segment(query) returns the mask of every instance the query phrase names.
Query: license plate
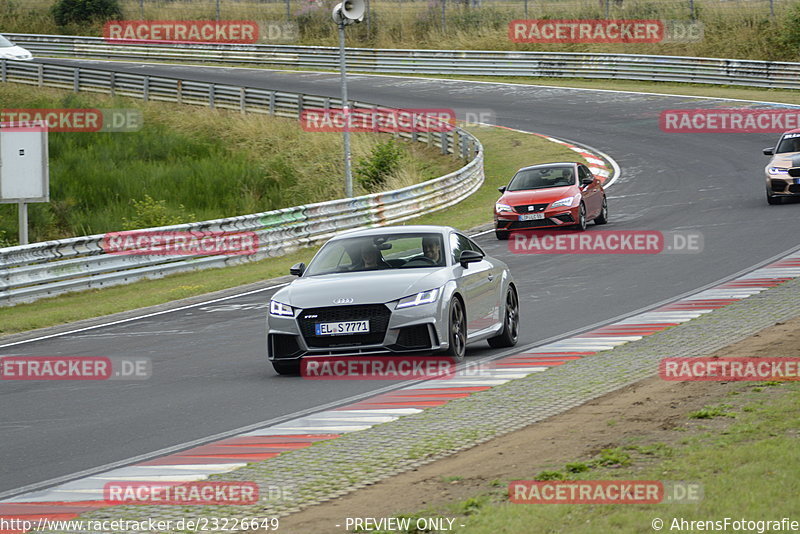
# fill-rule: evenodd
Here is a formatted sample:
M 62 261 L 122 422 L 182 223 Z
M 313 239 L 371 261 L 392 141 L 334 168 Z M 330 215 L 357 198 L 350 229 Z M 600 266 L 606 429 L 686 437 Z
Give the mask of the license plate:
M 522 214 L 519 216 L 519 220 L 521 221 L 538 220 L 544 219 L 545 217 L 544 213 L 531 213 L 529 214 Z
M 315 331 L 317 336 L 334 335 L 343 335 L 352 334 L 369 333 L 369 320 L 364 320 L 362 321 L 355 321 L 328 323 L 319 323 L 315 324 Z

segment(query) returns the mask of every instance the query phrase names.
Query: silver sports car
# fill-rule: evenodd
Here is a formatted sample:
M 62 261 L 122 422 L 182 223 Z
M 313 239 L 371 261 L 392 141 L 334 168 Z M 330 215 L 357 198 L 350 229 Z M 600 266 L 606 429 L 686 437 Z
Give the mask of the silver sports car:
M 459 361 L 464 358 L 466 343 L 486 339 L 492 347 L 510 347 L 517 343 L 519 318 L 518 295 L 509 269 L 503 262 L 487 256 L 475 242 L 453 228 L 437 226 L 393 226 L 348 232 L 331 239 L 317 253 L 307 267 L 301 262 L 289 271 L 299 278 L 275 294 L 270 303 L 267 324 L 267 355 L 279 374 L 298 374 L 302 358 L 309 356 L 369 355 L 443 352 Z

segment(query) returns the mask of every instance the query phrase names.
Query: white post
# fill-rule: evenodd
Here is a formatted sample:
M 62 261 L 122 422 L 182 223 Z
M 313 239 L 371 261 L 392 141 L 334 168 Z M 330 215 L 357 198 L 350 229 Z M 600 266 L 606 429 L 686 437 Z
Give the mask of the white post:
M 25 245 L 29 244 L 28 239 L 28 221 L 27 204 L 23 199 L 18 202 L 19 214 L 19 245 Z

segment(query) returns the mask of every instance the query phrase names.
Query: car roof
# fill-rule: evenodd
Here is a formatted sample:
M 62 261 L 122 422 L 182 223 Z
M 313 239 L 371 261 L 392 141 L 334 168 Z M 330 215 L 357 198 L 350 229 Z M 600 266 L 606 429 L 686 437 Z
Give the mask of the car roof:
M 364 229 L 359 229 L 347 231 L 332 238 L 331 240 L 345 238 L 378 235 L 414 233 L 435 233 L 444 234 L 457 230 L 449 226 L 427 225 L 395 225 L 393 226 L 387 226 Z
M 581 163 L 577 162 L 550 162 L 552 163 L 538 164 L 524 167 L 519 169 L 517 172 L 524 170 L 553 167 L 560 167 L 578 165 Z
M 783 132 L 782 136 L 783 135 L 796 133 L 800 133 L 800 128 L 797 128 L 795 129 L 790 130 Z

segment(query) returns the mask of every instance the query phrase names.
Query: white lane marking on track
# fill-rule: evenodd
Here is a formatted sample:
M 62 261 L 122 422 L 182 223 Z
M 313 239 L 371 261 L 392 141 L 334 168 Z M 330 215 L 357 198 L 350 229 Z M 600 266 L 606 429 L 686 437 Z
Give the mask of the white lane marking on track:
M 214 299 L 167 310 L 163 310 L 133 317 L 118 320 L 63 332 L 56 333 L 25 340 L 0 345 L 0 348 L 8 347 L 58 337 L 69 335 L 77 333 L 125 323 L 170 313 L 207 305 L 211 303 L 224 301 L 281 287 L 288 285 L 288 283 L 283 283 L 245 292 Z

